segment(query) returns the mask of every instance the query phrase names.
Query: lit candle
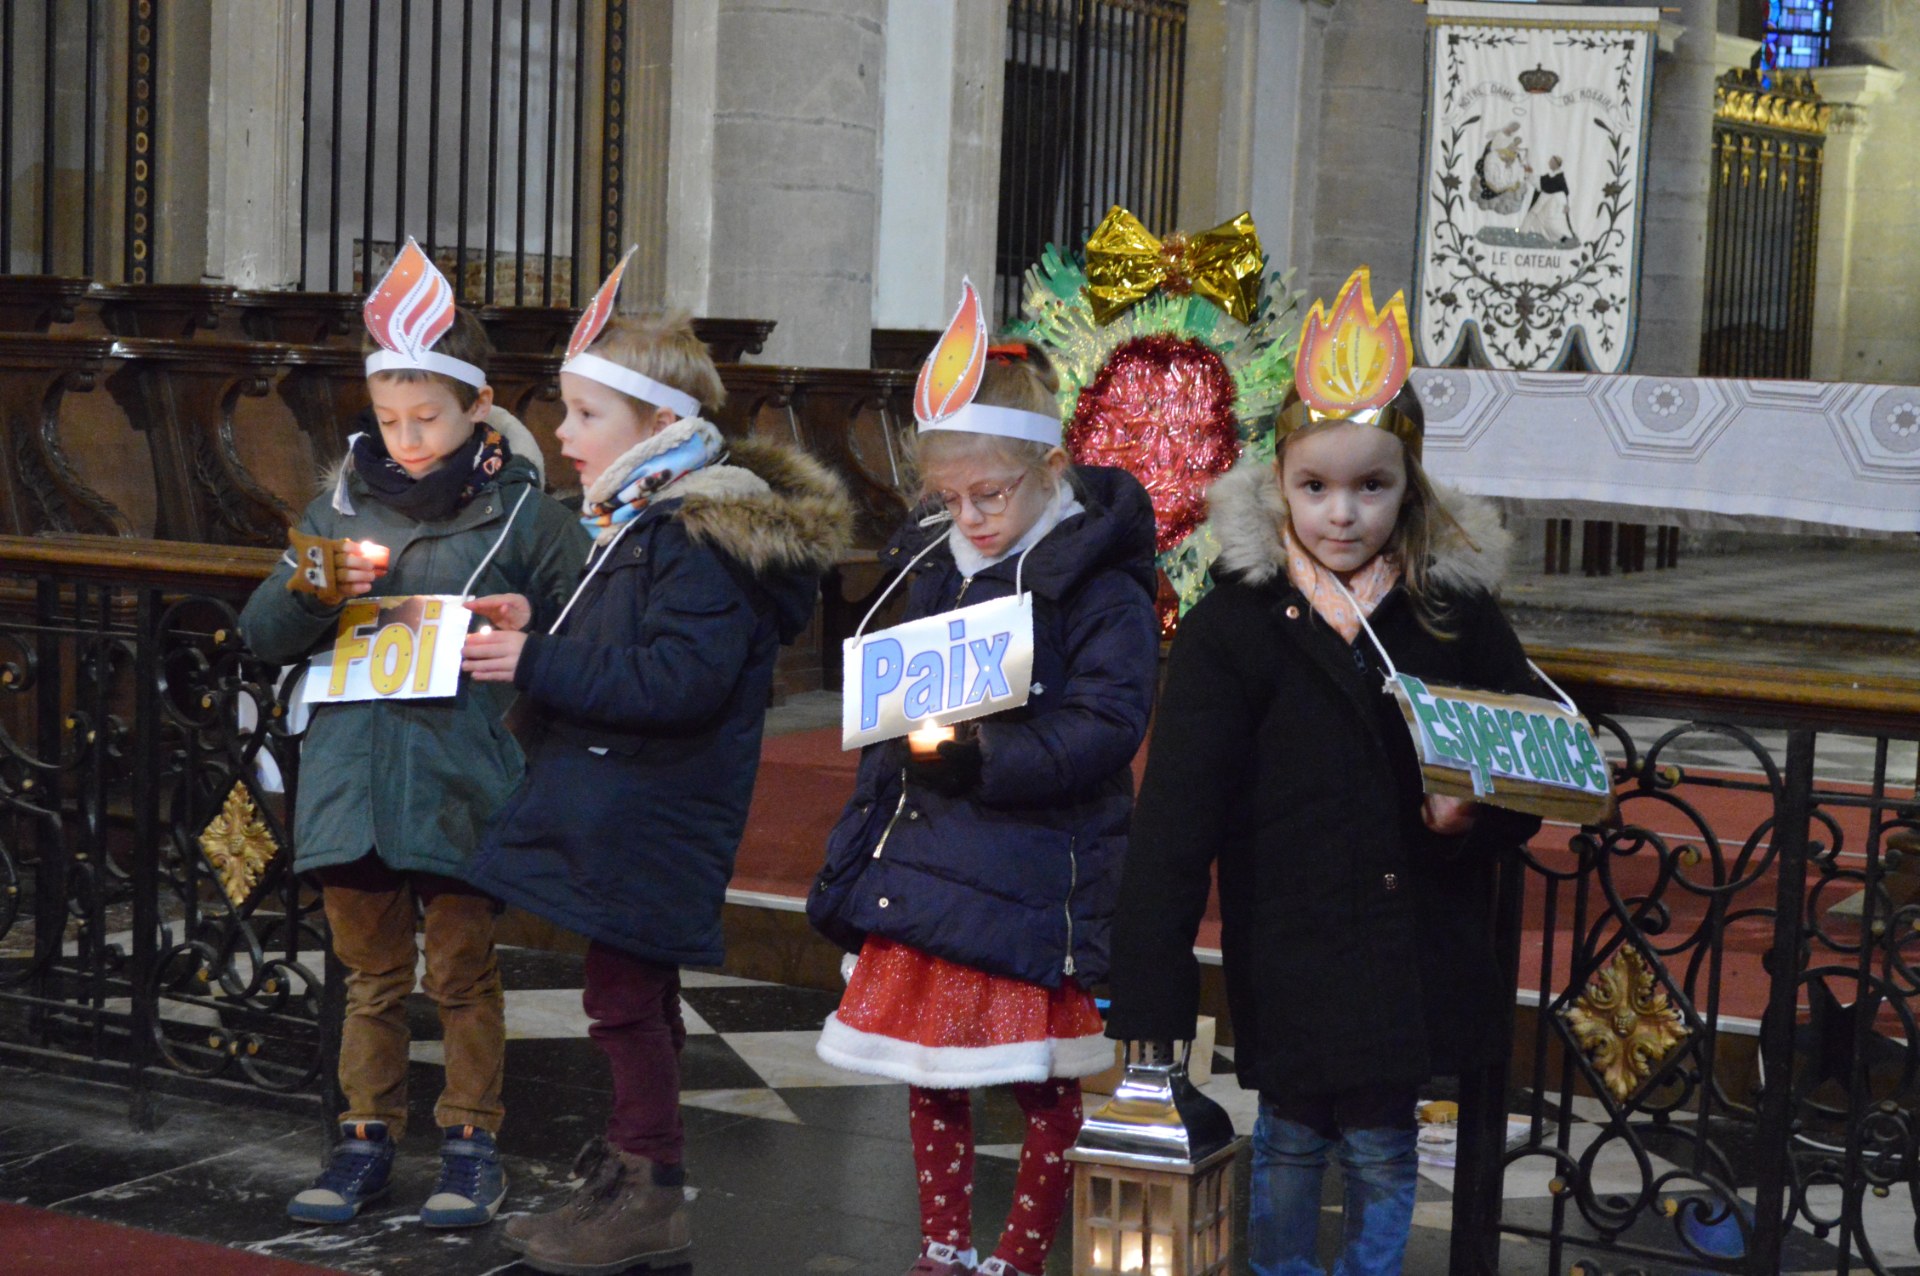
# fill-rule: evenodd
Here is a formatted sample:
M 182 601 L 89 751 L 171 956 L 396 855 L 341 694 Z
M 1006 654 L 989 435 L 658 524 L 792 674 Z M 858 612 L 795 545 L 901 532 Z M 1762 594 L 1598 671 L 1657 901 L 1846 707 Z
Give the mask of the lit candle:
M 907 737 L 911 756 L 916 760 L 931 760 L 937 757 L 938 745 L 956 738 L 953 727 L 929 725 L 909 733 Z
M 368 541 L 360 541 L 356 551 L 377 571 L 385 571 L 389 565 L 390 551 L 388 547 Z
M 493 627 L 489 624 L 482 623 L 475 632 L 480 635 L 486 635 L 493 632 Z

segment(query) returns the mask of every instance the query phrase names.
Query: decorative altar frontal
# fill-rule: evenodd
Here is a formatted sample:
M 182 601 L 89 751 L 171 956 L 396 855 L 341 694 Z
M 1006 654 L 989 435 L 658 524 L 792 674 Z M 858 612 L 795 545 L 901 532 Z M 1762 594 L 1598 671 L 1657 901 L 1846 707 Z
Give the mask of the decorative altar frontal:
M 1458 369 L 1417 369 L 1411 379 L 1426 411 L 1425 466 L 1437 480 L 1467 492 L 1506 499 L 1528 514 L 1633 518 L 1692 526 L 1819 525 L 1820 529 L 1920 534 L 1920 388 L 1846 383 L 1505 372 Z
M 1422 364 L 1453 364 L 1470 345 L 1487 366 L 1547 371 L 1564 367 L 1576 349 L 1589 369 L 1612 373 L 1625 367 L 1633 349 L 1637 317 L 1650 87 L 1659 9 L 1430 0 L 1426 112 L 1413 325 Z

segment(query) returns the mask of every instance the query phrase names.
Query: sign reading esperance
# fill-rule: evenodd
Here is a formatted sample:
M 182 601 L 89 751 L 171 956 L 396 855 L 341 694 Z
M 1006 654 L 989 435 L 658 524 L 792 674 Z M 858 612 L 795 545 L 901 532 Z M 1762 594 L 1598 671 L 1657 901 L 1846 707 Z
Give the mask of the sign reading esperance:
M 1023 705 L 1030 696 L 1033 655 L 1032 594 L 1022 593 L 931 616 L 848 640 L 843 645 L 843 750 L 905 735 L 921 727 L 950 725 Z
M 302 702 L 315 705 L 358 701 L 445 698 L 457 694 L 463 641 L 473 616 L 459 596 L 417 595 L 353 601 L 342 608 L 332 648 L 313 657 L 302 690 Z
M 1610 770 L 1591 728 L 1574 710 L 1546 699 L 1430 685 L 1413 675 L 1399 674 L 1388 680 L 1415 739 L 1428 791 L 1474 799 L 1507 808 L 1584 823 L 1599 822 L 1611 812 L 1613 804 Z

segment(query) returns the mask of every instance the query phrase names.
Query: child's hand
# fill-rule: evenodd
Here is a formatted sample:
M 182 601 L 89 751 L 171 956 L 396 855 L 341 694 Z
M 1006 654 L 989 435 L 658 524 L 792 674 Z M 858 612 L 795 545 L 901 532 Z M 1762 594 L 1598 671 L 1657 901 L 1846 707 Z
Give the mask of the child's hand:
M 1429 830 L 1441 836 L 1457 836 L 1465 834 L 1472 828 L 1477 812 L 1477 802 L 1435 794 L 1427 794 L 1422 805 L 1422 821 Z
M 909 778 L 935 792 L 951 798 L 961 797 L 979 785 L 983 763 L 981 746 L 977 738 L 945 741 L 938 745 L 936 758 L 924 760 L 909 760 L 906 767 Z
M 354 597 L 368 594 L 377 578 L 385 571 L 386 565 L 367 558 L 356 548 L 342 552 L 338 557 L 335 574 L 340 596 L 345 597 Z
M 480 596 L 465 603 L 468 609 L 484 617 L 496 630 L 523 631 L 530 625 L 532 618 L 531 604 L 525 596 L 515 593 Z
M 477 681 L 490 682 L 512 682 L 522 650 L 529 637 L 524 631 L 497 629 L 489 632 L 469 634 L 463 646 L 462 669 Z

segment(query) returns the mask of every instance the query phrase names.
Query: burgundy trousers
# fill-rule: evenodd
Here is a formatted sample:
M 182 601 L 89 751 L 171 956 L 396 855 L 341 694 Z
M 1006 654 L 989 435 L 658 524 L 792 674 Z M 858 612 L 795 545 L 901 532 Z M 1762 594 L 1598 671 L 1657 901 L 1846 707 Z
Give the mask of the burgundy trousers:
M 594 941 L 589 945 L 584 974 L 583 1008 L 591 1021 L 588 1032 L 608 1059 L 612 1073 L 613 1107 L 605 1137 L 612 1146 L 662 1165 L 678 1166 L 683 1160 L 683 1132 L 679 1108 L 680 1075 L 679 1059 L 686 1037 L 679 1001 L 679 968 L 647 961 Z

